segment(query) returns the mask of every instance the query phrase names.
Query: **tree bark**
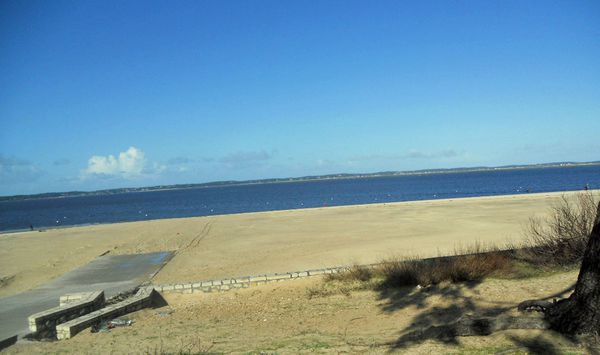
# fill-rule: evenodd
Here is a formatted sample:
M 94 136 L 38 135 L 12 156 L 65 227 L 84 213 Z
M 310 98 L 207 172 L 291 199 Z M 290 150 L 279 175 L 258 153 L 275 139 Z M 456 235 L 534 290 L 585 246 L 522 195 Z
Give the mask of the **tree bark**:
M 589 334 L 600 334 L 600 203 L 599 203 L 596 216 L 595 223 L 587 244 L 574 292 L 568 299 L 561 300 L 550 307 L 546 308 L 546 319 L 549 323 L 551 328 L 559 332 L 572 335 Z

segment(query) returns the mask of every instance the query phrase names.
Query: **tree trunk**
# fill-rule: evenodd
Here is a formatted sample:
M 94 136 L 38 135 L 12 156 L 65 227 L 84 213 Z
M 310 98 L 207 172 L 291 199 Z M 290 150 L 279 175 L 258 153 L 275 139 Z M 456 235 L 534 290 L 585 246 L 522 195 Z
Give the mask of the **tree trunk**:
M 599 203 L 593 229 L 588 241 L 582 262 L 577 282 L 573 294 L 567 299 L 558 302 L 546 310 L 546 318 L 549 323 L 551 328 L 562 333 L 574 335 L 585 334 L 600 334 L 600 203 Z

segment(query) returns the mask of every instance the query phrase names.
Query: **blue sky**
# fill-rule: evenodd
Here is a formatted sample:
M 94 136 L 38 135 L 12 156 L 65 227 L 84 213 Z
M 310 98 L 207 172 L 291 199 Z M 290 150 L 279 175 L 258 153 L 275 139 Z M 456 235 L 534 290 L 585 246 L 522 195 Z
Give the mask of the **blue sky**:
M 317 174 L 551 162 L 600 160 L 600 1 L 587 1 L 119 1 L 4 1 L 0 5 L 0 195 L 243 179 L 297 176 Z

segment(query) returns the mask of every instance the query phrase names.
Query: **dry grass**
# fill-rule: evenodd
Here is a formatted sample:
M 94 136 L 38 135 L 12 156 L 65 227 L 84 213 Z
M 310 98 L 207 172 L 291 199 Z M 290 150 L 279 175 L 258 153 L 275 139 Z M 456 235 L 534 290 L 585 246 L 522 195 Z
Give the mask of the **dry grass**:
M 355 264 L 348 269 L 339 273 L 329 274 L 325 275 L 325 281 L 368 281 L 374 276 L 372 268 L 367 266 L 359 265 Z
M 391 287 L 414 286 L 418 285 L 425 286 L 434 285 L 446 281 L 453 282 L 478 281 L 494 273 L 507 273 L 512 267 L 510 252 L 496 250 L 448 257 L 423 260 L 395 260 L 383 262 L 377 269 L 376 273 L 381 274 L 383 281 L 380 287 Z
M 592 192 L 586 191 L 577 195 L 576 199 L 573 203 L 563 196 L 558 204 L 552 206 L 550 215 L 547 219 L 531 218 L 525 232 L 526 240 L 524 247 L 520 252 L 520 256 L 525 260 L 531 263 L 541 265 L 570 265 L 581 262 L 589 236 L 592 230 L 596 214 L 598 199 Z
M 434 285 L 443 282 L 460 282 L 480 280 L 492 274 L 509 273 L 512 267 L 512 252 L 499 250 L 495 248 L 484 248 L 476 243 L 473 247 L 457 249 L 454 256 L 428 259 L 399 259 L 386 260 L 379 264 L 370 266 L 353 265 L 347 269 L 334 274 L 329 274 L 325 277 L 323 286 L 310 288 L 307 292 L 308 298 L 329 296 L 335 294 L 343 294 L 347 295 L 352 291 L 367 289 L 380 289 L 419 285 L 424 286 Z
M 176 351 L 166 350 L 161 336 L 160 344 L 151 349 L 150 348 L 146 349 L 145 354 L 150 355 L 164 355 L 169 354 L 180 355 L 213 354 L 211 350 L 215 344 L 211 342 L 204 342 L 198 336 L 191 341 L 184 342 L 180 341 L 179 347 Z

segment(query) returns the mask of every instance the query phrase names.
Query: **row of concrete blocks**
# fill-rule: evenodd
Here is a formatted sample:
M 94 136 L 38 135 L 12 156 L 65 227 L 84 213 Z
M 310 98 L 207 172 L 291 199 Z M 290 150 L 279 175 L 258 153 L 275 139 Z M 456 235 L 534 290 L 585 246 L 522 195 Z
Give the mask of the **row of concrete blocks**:
M 105 321 L 152 306 L 155 291 L 153 287 L 145 287 L 139 289 L 137 293 L 132 297 L 115 304 L 111 305 L 105 307 L 56 326 L 56 336 L 58 340 L 69 339 L 81 331 L 95 324 Z
M 232 278 L 217 280 L 202 281 L 190 283 L 171 284 L 163 285 L 156 285 L 152 286 L 159 292 L 166 293 L 182 293 L 186 294 L 204 292 L 220 292 L 243 288 L 247 288 L 251 286 L 275 282 L 294 280 L 301 278 L 337 273 L 349 269 L 349 266 L 338 267 L 276 274 L 270 274 L 255 276 L 249 276 L 237 278 Z M 371 267 L 371 265 L 366 265 L 366 267 Z

